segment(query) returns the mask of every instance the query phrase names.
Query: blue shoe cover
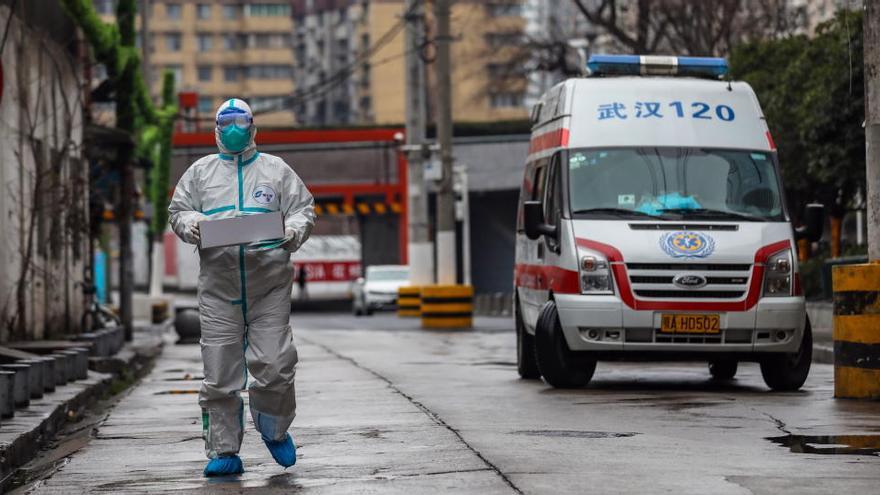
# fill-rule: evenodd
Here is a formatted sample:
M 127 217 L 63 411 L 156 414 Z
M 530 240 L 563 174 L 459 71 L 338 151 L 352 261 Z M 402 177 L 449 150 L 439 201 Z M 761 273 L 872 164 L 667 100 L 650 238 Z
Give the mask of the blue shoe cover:
M 296 447 L 289 433 L 288 433 L 284 439 L 277 441 L 273 441 L 263 438 L 266 445 L 276 462 L 280 465 L 286 468 L 292 466 L 296 463 Z
M 240 474 L 244 471 L 241 459 L 236 455 L 232 455 L 230 456 L 224 456 L 212 459 L 209 461 L 204 470 L 204 476 L 219 476 L 236 474 Z

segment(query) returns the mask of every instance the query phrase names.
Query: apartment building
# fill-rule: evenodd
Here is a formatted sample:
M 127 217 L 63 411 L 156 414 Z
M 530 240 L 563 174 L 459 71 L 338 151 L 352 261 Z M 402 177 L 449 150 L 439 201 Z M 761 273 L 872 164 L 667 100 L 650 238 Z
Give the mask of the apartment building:
M 242 97 L 249 101 L 257 115 L 258 126 L 289 127 L 296 123 L 291 109 L 261 113 L 266 109 L 279 108 L 282 100 L 293 92 L 293 72 L 294 62 L 291 41 L 292 30 L 290 1 L 267 1 L 216 0 L 210 1 L 178 0 L 142 0 L 147 7 L 148 23 L 150 87 L 155 95 L 160 92 L 162 70 L 170 70 L 175 74 L 178 90 L 198 92 L 198 112 L 200 116 L 211 116 L 222 101 L 232 97 Z M 115 0 L 92 0 L 104 20 L 112 21 L 115 11 Z
M 294 75 L 297 98 L 296 112 L 299 122 L 305 125 L 386 124 L 404 122 L 404 58 L 407 49 L 404 45 L 405 0 L 292 0 L 295 64 Z M 452 7 L 453 114 L 456 121 L 493 121 L 527 118 L 525 98 L 528 81 L 518 58 L 522 52 L 515 47 L 522 43 L 525 24 L 523 2 L 516 0 L 496 1 L 458 0 Z M 432 4 L 428 1 L 425 6 L 430 39 L 433 35 Z M 433 78 L 429 69 L 429 107 L 434 108 Z M 429 61 L 433 54 L 429 44 L 422 53 Z

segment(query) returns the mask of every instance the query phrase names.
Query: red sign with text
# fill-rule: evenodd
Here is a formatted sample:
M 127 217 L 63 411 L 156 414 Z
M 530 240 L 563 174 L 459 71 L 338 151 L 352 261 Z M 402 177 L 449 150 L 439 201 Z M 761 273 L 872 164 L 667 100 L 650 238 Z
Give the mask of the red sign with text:
M 307 278 L 307 282 L 345 282 L 354 280 L 361 276 L 361 263 L 358 261 L 306 261 L 306 262 L 294 262 L 294 276 L 296 277 L 301 266 L 305 266 Z

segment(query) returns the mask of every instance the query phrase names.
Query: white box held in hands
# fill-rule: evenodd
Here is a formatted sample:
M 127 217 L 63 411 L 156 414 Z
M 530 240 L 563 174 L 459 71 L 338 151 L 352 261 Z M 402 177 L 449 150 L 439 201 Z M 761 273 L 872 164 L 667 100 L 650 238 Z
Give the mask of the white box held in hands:
M 209 248 L 230 246 L 283 238 L 284 234 L 284 227 L 282 213 L 277 212 L 255 214 L 214 220 L 204 220 L 199 222 L 200 236 L 200 248 L 204 249 Z

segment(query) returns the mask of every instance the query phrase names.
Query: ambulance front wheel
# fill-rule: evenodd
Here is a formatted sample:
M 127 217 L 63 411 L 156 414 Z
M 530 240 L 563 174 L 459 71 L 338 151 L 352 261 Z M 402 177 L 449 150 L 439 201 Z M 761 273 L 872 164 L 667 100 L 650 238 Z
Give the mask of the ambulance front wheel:
M 553 301 L 548 301 L 541 310 L 536 327 L 535 338 L 535 355 L 538 370 L 548 384 L 556 388 L 576 388 L 585 386 L 591 379 L 596 369 L 596 360 L 588 358 L 570 350 L 566 342 L 558 316 L 558 311 Z
M 810 322 L 808 318 L 805 325 L 803 337 L 798 352 L 790 354 L 778 354 L 767 357 L 760 363 L 761 373 L 766 384 L 774 391 L 795 391 L 801 388 L 808 376 L 811 367 L 813 342 Z

